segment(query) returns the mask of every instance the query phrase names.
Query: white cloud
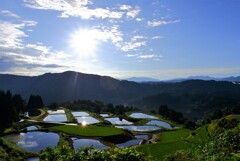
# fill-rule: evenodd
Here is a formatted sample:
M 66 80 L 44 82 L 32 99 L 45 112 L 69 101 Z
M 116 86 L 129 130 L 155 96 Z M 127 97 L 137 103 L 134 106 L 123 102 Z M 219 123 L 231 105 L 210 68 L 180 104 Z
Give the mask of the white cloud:
M 144 18 L 136 18 L 136 21 L 144 21 Z
M 131 10 L 128 11 L 126 15 L 127 15 L 128 18 L 134 18 L 140 13 L 141 9 L 140 7 L 136 6 L 135 9 Z
M 163 57 L 160 55 L 151 54 L 147 54 L 145 55 L 140 55 L 136 58 L 145 59 L 159 59 Z
M 146 39 L 148 38 L 140 35 L 135 35 L 137 36 L 132 36 L 134 37 L 130 40 L 135 41 L 137 41 L 139 39 Z
M 121 44 L 117 44 L 117 45 L 121 50 L 126 52 L 131 51 L 135 51 L 139 48 L 146 45 L 146 41 L 141 41 L 143 42 L 125 42 Z
M 132 7 L 129 5 L 121 5 L 120 8 L 120 10 L 130 10 Z
M 42 0 L 24 0 L 25 4 L 25 6 L 32 8 L 37 9 L 54 10 L 62 12 L 61 13 L 60 17 L 62 17 L 66 18 L 70 16 L 77 17 L 81 17 L 82 19 L 99 18 L 106 19 L 104 18 L 109 18 L 118 19 L 122 17 L 124 13 L 125 12 L 115 11 L 108 8 L 89 8 L 89 4 L 90 6 L 92 4 L 90 0 Z
M 5 10 L 1 10 L 0 13 L 6 16 L 12 17 L 15 18 L 19 18 L 21 17 L 16 14 L 11 12 L 12 11 Z
M 10 47 L 14 48 L 16 47 L 20 47 L 22 44 L 22 38 L 29 36 L 27 35 L 21 30 L 25 25 L 26 24 L 14 24 L 10 22 L 0 20 L 0 47 L 10 48 Z
M 153 36 L 152 39 L 160 39 L 164 37 L 161 36 Z
M 164 25 L 171 24 L 179 23 L 181 21 L 179 20 L 168 21 L 160 20 L 155 20 L 151 21 L 148 21 L 147 24 L 148 26 L 153 27 Z

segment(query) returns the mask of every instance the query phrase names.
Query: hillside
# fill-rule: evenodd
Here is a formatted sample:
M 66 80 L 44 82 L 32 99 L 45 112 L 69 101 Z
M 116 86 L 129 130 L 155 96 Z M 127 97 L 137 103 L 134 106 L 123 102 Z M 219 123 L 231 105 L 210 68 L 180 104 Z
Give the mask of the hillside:
M 171 108 L 181 112 L 190 118 L 198 117 L 199 118 L 205 114 L 214 110 L 232 106 L 240 106 L 240 85 L 235 83 L 220 81 L 214 81 L 192 80 L 176 83 L 139 83 L 122 80 L 118 80 L 107 76 L 103 76 L 79 73 L 70 71 L 68 72 L 51 74 L 49 73 L 43 75 L 31 77 L 26 76 L 4 75 L 0 75 L 0 90 L 9 90 L 13 93 L 17 93 L 22 95 L 24 99 L 28 100 L 28 99 L 31 94 L 36 95 L 40 95 L 43 99 L 43 101 L 46 105 L 53 102 L 61 103 L 69 101 L 73 101 L 78 99 L 97 100 L 107 103 L 131 105 L 135 106 L 145 111 L 153 110 L 157 111 L 160 105 L 167 105 Z
M 59 103 L 68 101 L 72 101 L 78 99 L 83 99 L 98 100 L 106 102 L 117 103 L 124 103 L 146 96 L 156 93 L 157 91 L 153 86 L 140 84 L 134 82 L 122 81 L 115 79 L 110 77 L 72 72 L 68 72 L 51 74 L 49 73 L 43 75 L 31 77 L 26 76 L 4 75 L 0 75 L 0 90 L 10 90 L 14 93 L 20 93 L 26 100 L 32 94 L 38 95 L 42 96 L 44 103 L 47 104 L 53 102 L 57 102 Z
M 190 118 L 198 118 L 203 116 L 206 114 L 215 110 L 231 106 L 240 106 L 240 85 L 228 82 L 218 81 L 210 81 L 192 80 L 190 81 L 186 81 L 181 83 L 165 84 L 159 85 L 163 87 L 161 91 L 157 95 L 148 96 L 133 102 L 131 104 L 146 110 L 146 109 L 150 110 L 158 110 L 159 105 L 167 105 L 172 108 L 183 113 Z

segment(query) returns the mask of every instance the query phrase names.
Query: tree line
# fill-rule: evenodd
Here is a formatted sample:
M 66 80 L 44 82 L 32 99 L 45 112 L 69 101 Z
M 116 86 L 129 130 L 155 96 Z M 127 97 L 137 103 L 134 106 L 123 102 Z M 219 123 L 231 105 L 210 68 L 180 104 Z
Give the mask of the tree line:
M 9 91 L 3 92 L 5 91 L 0 91 L 0 129 L 5 129 L 3 128 L 10 127 L 14 122 L 18 122 L 20 119 L 20 115 L 24 113 L 27 110 L 35 108 L 40 108 L 44 107 L 44 105 L 40 96 L 36 95 L 30 95 L 27 105 L 26 102 L 22 97 L 22 96 L 18 94 L 14 94 L 14 95 Z

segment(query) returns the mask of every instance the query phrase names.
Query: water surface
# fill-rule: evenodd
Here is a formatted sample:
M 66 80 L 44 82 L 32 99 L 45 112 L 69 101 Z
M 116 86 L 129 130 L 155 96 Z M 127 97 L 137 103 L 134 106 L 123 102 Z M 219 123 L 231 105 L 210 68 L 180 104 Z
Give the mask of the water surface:
M 128 121 L 124 119 L 120 119 L 119 117 L 116 117 L 112 118 L 106 118 L 104 119 L 108 121 L 112 123 L 110 124 L 114 124 L 123 125 L 125 124 L 126 125 L 134 124 L 133 123 Z
M 67 121 L 67 118 L 65 114 L 52 114 L 54 115 L 49 115 L 46 117 L 45 117 L 43 121 L 50 122 L 63 122 Z
M 79 148 L 89 147 L 92 146 L 97 149 L 108 149 L 109 147 L 101 143 L 100 141 L 92 139 L 85 139 L 71 138 L 73 141 L 73 145 L 76 152 Z
M 88 116 L 90 115 L 86 112 L 72 112 L 72 113 L 74 117 L 79 117 L 77 116 L 82 117 Z
M 58 114 L 65 114 L 65 111 L 63 110 L 49 110 L 47 111 L 49 115 Z
M 74 117 L 77 119 L 78 123 L 81 123 L 87 125 L 96 123 L 100 122 L 100 121 L 90 116 L 86 117 Z
M 133 140 L 130 140 L 124 143 L 118 144 L 116 144 L 116 146 L 122 148 L 131 146 L 135 145 L 139 145 L 141 141 L 141 139 L 137 139 Z
M 100 116 L 105 117 L 109 117 L 109 114 L 100 114 Z
M 39 129 L 35 126 L 28 126 L 27 129 L 28 131 L 32 130 L 36 130 Z
M 23 133 L 6 136 L 6 139 L 17 144 L 18 145 L 22 148 L 28 151 L 33 152 L 39 152 L 49 146 L 55 147 L 57 144 L 59 140 L 59 136 L 58 134 L 49 132 L 50 133 L 44 132 L 26 132 L 28 133 Z
M 149 126 L 146 125 L 142 126 L 115 126 L 118 128 L 126 129 L 132 131 L 152 131 L 162 129 L 160 127 L 154 126 Z
M 158 117 L 146 114 L 142 113 L 132 113 L 130 116 L 134 118 L 144 118 L 157 119 Z
M 168 129 L 172 129 L 172 128 L 171 124 L 168 123 L 163 121 L 157 120 L 152 120 L 148 122 L 147 125 L 155 125 L 163 127 Z
M 138 139 L 143 139 L 148 140 L 148 135 L 146 135 L 140 134 L 142 135 L 136 135 L 134 136 Z

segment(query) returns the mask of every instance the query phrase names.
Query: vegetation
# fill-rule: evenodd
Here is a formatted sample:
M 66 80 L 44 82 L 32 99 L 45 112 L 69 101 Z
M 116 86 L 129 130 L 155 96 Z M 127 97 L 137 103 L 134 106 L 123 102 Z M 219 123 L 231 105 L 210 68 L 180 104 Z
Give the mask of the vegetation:
M 27 152 L 22 149 L 16 145 L 5 140 L 4 138 L 0 138 L 0 158 L 1 158 L 0 160 L 7 160 L 12 161 L 16 160 L 23 161 L 26 159 L 24 158 L 35 156 L 39 155 L 37 153 L 33 153 Z
M 123 134 L 123 130 L 119 129 L 119 128 L 103 126 L 95 126 L 91 125 L 87 126 L 83 126 L 65 125 L 58 125 L 60 126 L 56 126 L 50 127 L 50 130 L 60 131 L 71 135 L 82 136 L 91 136 L 95 137 L 100 136 L 105 136 L 118 135 Z
M 175 141 L 184 140 L 191 134 L 191 130 L 187 129 L 183 128 L 185 129 L 181 129 L 174 131 L 170 131 L 162 132 L 158 134 L 158 139 L 159 137 L 160 142 L 170 142 Z
M 239 149 L 240 151 L 240 125 L 238 125 L 238 126 L 232 129 L 226 130 L 223 132 L 219 134 L 215 135 L 211 141 L 207 141 L 203 144 L 201 144 L 191 151 L 189 150 L 183 150 L 179 152 L 179 151 L 174 154 L 169 155 L 166 159 L 166 160 L 171 161 L 176 161 L 174 160 L 181 161 L 190 161 L 195 160 L 193 161 L 210 160 L 221 160 L 219 161 L 228 160 L 240 160 Z
M 91 147 L 80 149 L 75 153 L 74 153 L 72 149 L 67 146 L 62 146 L 62 147 L 54 149 L 50 147 L 46 148 L 45 150 L 41 152 L 40 156 L 40 160 L 47 161 L 74 161 L 72 160 L 84 161 L 88 160 L 95 161 L 145 161 L 144 155 L 133 148 L 125 148 L 121 149 L 117 148 L 113 148 L 105 150 L 98 150 Z
M 37 95 L 36 96 L 34 95 L 30 95 L 28 103 L 26 107 L 28 109 L 37 109 L 45 107 L 44 106 L 41 96 Z
M 178 112 L 172 109 L 169 109 L 167 105 L 162 105 L 159 107 L 158 114 L 159 114 L 168 119 L 180 124 L 184 124 L 185 126 L 186 127 L 192 129 L 194 129 L 196 126 L 196 124 L 184 117 L 183 118 L 183 114 L 180 112 Z
M 4 91 L 0 91 L 0 130 L 6 128 L 6 127 L 10 127 L 13 123 L 19 121 L 20 117 L 19 118 L 19 114 L 23 112 L 24 103 L 23 100 L 20 95 L 14 95 L 13 97 L 10 91 L 8 91 L 5 93 Z

